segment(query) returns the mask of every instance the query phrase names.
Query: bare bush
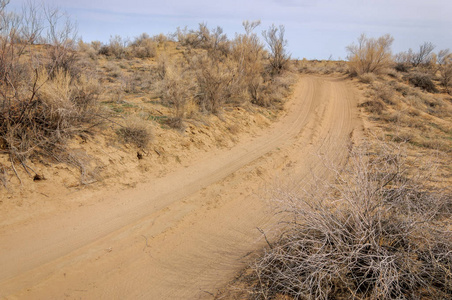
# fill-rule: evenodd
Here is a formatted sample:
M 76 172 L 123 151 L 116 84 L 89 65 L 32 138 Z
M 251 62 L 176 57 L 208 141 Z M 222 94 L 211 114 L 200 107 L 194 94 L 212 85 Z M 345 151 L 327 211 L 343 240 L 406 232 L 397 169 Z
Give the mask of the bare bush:
M 184 53 L 184 57 L 190 64 L 192 72 L 195 74 L 197 90 L 196 99 L 201 110 L 208 112 L 218 113 L 225 104 L 234 105 L 242 105 L 248 102 L 262 106 L 266 106 L 281 103 L 290 87 L 286 83 L 292 81 L 282 79 L 282 72 L 288 70 L 290 57 L 286 49 L 287 42 L 284 37 L 284 26 L 271 26 L 268 30 L 263 32 L 263 36 L 269 47 L 270 53 L 266 52 L 262 43 L 257 35 L 253 32 L 256 27 L 260 25 L 260 21 L 250 22 L 246 20 L 243 24 L 246 33 L 236 35 L 234 40 L 229 41 L 220 27 L 210 30 L 206 24 L 200 24 L 198 30 L 178 29 L 174 35 L 180 44 L 188 48 Z M 164 79 L 165 65 L 159 62 L 158 72 L 160 79 Z M 206 51 L 190 51 L 191 48 L 202 49 Z
M 256 27 L 260 25 L 260 21 L 249 22 L 244 20 L 243 25 L 245 30 L 245 34 L 237 34 L 232 43 L 232 56 L 235 61 L 238 62 L 238 68 L 237 72 L 241 82 L 244 84 L 243 89 L 246 91 L 251 102 L 260 105 L 264 102 L 264 80 L 262 76 L 264 72 L 264 64 L 263 60 L 264 48 L 256 33 L 252 32 Z
M 199 39 L 199 34 L 195 31 L 194 30 L 190 30 L 186 27 L 182 28 L 178 27 L 174 35 L 176 39 L 180 44 L 184 46 L 196 48 L 199 47 L 200 42 Z
M 239 88 L 239 79 L 235 76 L 236 72 L 236 66 L 233 61 L 221 62 L 206 54 L 200 54 L 192 58 L 191 65 L 196 75 L 197 85 L 197 93 L 196 95 L 201 109 L 215 114 L 220 112 L 224 104 L 228 101 L 233 101 L 236 94 L 236 88 Z
M 409 53 L 410 61 L 414 67 L 420 66 L 421 65 L 425 65 L 429 64 L 432 59 L 432 54 L 435 47 L 432 43 L 428 42 L 426 42 L 419 46 L 419 51 L 417 52 L 413 52 L 410 48 L 408 52 Z
M 352 74 L 359 75 L 366 73 L 379 73 L 390 66 L 392 64 L 391 51 L 391 46 L 394 39 L 388 34 L 382 36 L 377 39 L 373 38 L 369 38 L 363 33 L 358 39 L 358 44 L 352 44 L 346 47 L 348 54 L 349 68 Z
M 376 76 L 372 73 L 364 73 L 359 76 L 359 80 L 363 83 L 367 83 L 367 84 L 371 83 L 376 80 Z
M 151 58 L 156 56 L 157 52 L 157 48 L 156 43 L 150 36 L 145 33 L 143 33 L 132 42 L 130 46 L 131 49 L 130 54 L 131 56 L 139 58 Z
M 393 100 L 394 96 L 394 90 L 391 86 L 384 84 L 374 84 L 373 87 L 375 93 L 375 97 L 378 99 L 379 99 L 388 104 L 394 104 Z
M 413 86 L 418 87 L 425 91 L 433 93 L 437 93 L 437 89 L 435 85 L 432 80 L 431 76 L 427 74 L 423 73 L 415 72 L 405 76 L 405 79 L 409 81 Z
M 450 92 L 450 88 L 452 85 L 452 52 L 451 54 L 449 50 L 450 49 L 440 50 L 437 57 L 437 61 L 439 65 L 440 76 L 441 80 L 441 84 L 445 87 L 446 91 L 446 92 Z
M 74 69 L 77 61 L 77 55 L 75 41 L 77 38 L 77 30 L 76 25 L 69 17 L 66 13 L 62 12 L 57 8 L 46 7 L 44 10 L 45 16 L 49 25 L 47 32 L 46 42 L 50 45 L 48 52 L 50 55 L 49 68 L 51 76 L 59 69 L 63 69 L 71 74 L 71 76 L 76 76 L 79 70 Z
M 380 100 L 379 99 L 375 99 L 373 100 L 365 101 L 365 102 L 359 105 L 359 107 L 363 107 L 368 111 L 375 114 L 380 115 L 383 111 L 385 107 L 384 103 Z
M 278 28 L 274 24 L 267 30 L 263 30 L 262 34 L 270 50 L 269 58 L 269 62 L 271 67 L 271 73 L 276 75 L 280 74 L 288 68 L 290 60 L 290 55 L 287 51 L 287 41 L 285 38 L 285 27 L 281 24 Z
M 289 222 L 279 241 L 271 246 L 255 263 L 253 268 L 256 285 L 253 292 L 256 298 L 268 299 L 281 295 L 288 295 L 297 299 L 422 299 L 428 297 L 444 299 L 452 297 L 452 277 L 450 271 L 452 267 L 452 234 L 444 228 L 443 217 L 450 216 L 451 194 L 429 192 L 419 179 L 426 179 L 422 176 L 408 179 L 404 156 L 394 148 L 383 145 L 378 155 L 365 155 L 369 150 L 352 152 L 348 166 L 343 170 L 332 169 L 337 176 L 335 184 L 316 185 L 305 189 L 301 194 L 282 191 L 276 195 L 277 206 L 289 213 Z
M 78 61 L 73 48 L 73 40 L 76 35 L 75 25 L 62 13 L 57 9 L 44 8 L 40 15 L 38 9 L 33 6 L 26 6 L 28 13 L 21 15 L 6 11 L 7 0 L 0 3 L 0 118 L 0 145 L 2 152 L 8 153 L 12 164 L 19 161 L 27 171 L 25 161 L 36 153 L 57 158 L 56 152 L 64 151 L 64 141 L 75 134 L 83 134 L 87 129 L 85 122 L 90 123 L 96 110 L 96 102 L 99 91 L 93 82 L 88 80 L 86 76 L 79 76 L 80 67 L 76 65 Z M 38 20 L 42 18 L 47 21 L 46 37 L 37 36 L 42 31 Z M 40 46 L 33 44 L 38 40 L 46 40 L 50 45 Z
M 121 126 L 117 131 L 118 136 L 126 143 L 130 143 L 140 148 L 145 149 L 148 145 L 152 139 L 151 133 L 147 125 L 141 120 L 133 119 L 129 119 L 126 126 Z
M 186 105 L 195 98 L 196 89 L 195 76 L 189 67 L 183 63 L 175 63 L 164 66 L 163 78 L 156 85 L 156 90 L 160 93 L 163 103 L 169 106 L 173 109 L 173 115 L 169 124 L 171 127 L 180 129 L 184 126 L 182 120 L 184 119 L 186 112 Z
M 129 44 L 129 40 L 125 39 L 118 35 L 114 35 L 116 36 L 111 36 L 108 44 L 106 45 L 102 45 L 99 50 L 99 54 L 107 56 L 112 56 L 119 59 L 124 58 L 126 57 L 127 53 L 127 48 Z

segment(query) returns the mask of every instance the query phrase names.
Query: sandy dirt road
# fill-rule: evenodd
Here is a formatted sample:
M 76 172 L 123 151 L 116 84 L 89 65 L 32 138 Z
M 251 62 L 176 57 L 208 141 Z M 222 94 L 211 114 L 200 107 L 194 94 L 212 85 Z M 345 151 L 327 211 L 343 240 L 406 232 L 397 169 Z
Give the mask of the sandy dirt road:
M 287 107 L 287 114 L 260 135 L 240 143 L 232 149 L 218 150 L 161 178 L 152 178 L 130 190 L 117 191 L 113 190 L 94 195 L 82 194 L 76 197 L 92 197 L 79 208 L 0 229 L 0 299 L 208 299 L 243 267 L 249 253 L 265 244 L 257 227 L 270 233 L 277 220 L 266 200 L 265 191 L 276 183 L 290 181 L 296 184 L 305 184 L 314 176 L 327 176 L 328 172 L 323 163 L 325 159 L 337 163 L 344 162 L 353 132 L 359 131 L 360 125 L 357 115 L 356 94 L 352 86 L 341 78 L 308 76 L 302 76 Z

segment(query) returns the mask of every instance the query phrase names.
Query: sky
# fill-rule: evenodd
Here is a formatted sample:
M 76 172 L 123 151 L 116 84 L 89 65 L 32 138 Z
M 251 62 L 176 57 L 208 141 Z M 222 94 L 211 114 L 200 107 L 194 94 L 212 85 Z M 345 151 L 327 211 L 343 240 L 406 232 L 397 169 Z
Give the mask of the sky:
M 45 4 L 56 6 L 67 12 L 78 25 L 78 32 L 85 42 L 96 40 L 107 42 L 111 36 L 118 35 L 132 39 L 145 32 L 152 36 L 161 33 L 167 34 L 175 32 L 178 27 L 196 29 L 199 23 L 206 23 L 209 28 L 221 27 L 230 39 L 237 33 L 243 33 L 242 20 L 261 20 L 262 24 L 256 30 L 259 34 L 273 24 L 284 25 L 286 38 L 288 42 L 287 47 L 293 58 L 322 59 L 346 59 L 346 46 L 356 41 L 359 35 L 363 33 L 370 37 L 377 37 L 389 33 L 394 37 L 393 54 L 413 48 L 415 51 L 423 42 L 431 42 L 436 46 L 435 51 L 448 48 L 452 49 L 452 0 L 291 0 L 192 0 L 188 1 L 178 0 L 55 0 L 40 0 Z M 10 9 L 19 9 L 27 0 L 11 0 Z

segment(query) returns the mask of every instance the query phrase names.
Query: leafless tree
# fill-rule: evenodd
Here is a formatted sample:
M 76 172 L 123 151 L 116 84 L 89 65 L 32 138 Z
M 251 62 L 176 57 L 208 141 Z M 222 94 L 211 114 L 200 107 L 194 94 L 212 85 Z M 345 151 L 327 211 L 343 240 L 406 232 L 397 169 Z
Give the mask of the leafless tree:
M 21 32 L 23 39 L 30 44 L 34 44 L 41 36 L 42 32 L 44 29 L 44 19 L 42 13 L 42 11 L 33 1 L 29 0 L 22 6 L 22 13 L 23 23 L 21 27 Z
M 273 74 L 281 74 L 288 66 L 290 58 L 290 55 L 287 51 L 287 41 L 285 38 L 285 27 L 281 24 L 278 28 L 274 24 L 267 30 L 263 30 L 262 34 L 270 50 L 269 60 Z

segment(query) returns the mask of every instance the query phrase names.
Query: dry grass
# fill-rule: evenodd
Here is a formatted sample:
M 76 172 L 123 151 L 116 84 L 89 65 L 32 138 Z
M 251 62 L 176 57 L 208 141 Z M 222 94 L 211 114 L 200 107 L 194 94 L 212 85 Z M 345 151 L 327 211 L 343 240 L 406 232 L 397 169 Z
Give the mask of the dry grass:
M 136 119 L 132 119 L 128 119 L 125 126 L 121 126 L 117 131 L 118 136 L 126 143 L 133 144 L 139 148 L 146 149 L 148 145 L 152 139 L 152 135 L 148 126 L 143 120 Z

